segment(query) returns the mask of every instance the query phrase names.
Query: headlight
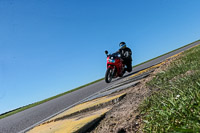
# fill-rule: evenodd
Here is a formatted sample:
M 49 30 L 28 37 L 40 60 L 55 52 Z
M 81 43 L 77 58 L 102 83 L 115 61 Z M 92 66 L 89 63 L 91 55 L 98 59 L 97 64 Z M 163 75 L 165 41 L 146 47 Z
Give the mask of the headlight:
M 115 63 L 115 61 L 116 60 L 112 59 L 107 60 L 112 63 Z

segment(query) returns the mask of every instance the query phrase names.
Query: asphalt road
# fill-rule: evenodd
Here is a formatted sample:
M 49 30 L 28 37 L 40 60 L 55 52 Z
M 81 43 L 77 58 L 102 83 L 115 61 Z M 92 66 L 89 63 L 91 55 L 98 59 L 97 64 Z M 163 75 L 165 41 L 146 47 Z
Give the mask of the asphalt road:
M 78 90 L 60 97 L 42 104 L 37 106 L 18 113 L 8 117 L 1 119 L 0 120 L 0 133 L 13 133 L 24 132 L 32 126 L 37 124 L 57 113 L 62 111 L 78 103 L 89 96 L 93 95 L 94 93 L 98 92 L 107 87 L 111 86 L 116 82 L 120 82 L 124 78 L 120 78 L 122 79 L 114 80 L 108 84 L 103 80 L 91 85 Z M 159 63 L 166 59 L 167 58 L 178 53 L 198 44 L 200 44 L 200 41 L 193 43 L 190 45 L 168 54 L 141 65 L 134 68 L 132 72 L 126 75 L 130 75 L 144 69 Z

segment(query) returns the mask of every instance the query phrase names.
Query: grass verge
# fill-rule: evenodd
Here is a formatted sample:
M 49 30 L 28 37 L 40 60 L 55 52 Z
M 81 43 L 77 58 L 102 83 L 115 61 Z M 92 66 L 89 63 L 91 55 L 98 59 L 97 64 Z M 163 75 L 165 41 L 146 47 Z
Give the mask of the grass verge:
M 144 132 L 199 132 L 200 130 L 200 71 L 200 63 L 199 59 L 200 55 L 200 46 L 191 49 L 184 52 L 179 59 L 173 61 L 171 65 L 165 70 L 157 74 L 151 81 L 147 83 L 147 86 L 152 89 L 156 91 L 148 98 L 144 101 L 140 108 L 141 112 L 143 116 L 144 127 L 143 128 Z

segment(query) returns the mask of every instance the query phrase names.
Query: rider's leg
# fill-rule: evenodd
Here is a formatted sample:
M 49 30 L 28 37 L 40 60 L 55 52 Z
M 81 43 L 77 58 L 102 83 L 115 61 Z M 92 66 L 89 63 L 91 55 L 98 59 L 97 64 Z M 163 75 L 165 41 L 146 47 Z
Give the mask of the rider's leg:
M 126 63 L 128 73 L 129 72 L 133 71 L 132 70 L 132 61 L 130 61 Z

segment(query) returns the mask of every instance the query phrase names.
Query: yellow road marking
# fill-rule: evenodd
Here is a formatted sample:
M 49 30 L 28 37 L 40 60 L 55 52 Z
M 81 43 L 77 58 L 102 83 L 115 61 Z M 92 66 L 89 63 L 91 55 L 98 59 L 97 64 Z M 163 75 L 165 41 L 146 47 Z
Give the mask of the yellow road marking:
M 114 96 L 111 96 L 113 97 L 107 96 L 98 98 L 91 101 L 86 102 L 75 106 L 64 112 L 56 116 L 51 119 L 50 118 L 50 122 L 52 120 L 56 120 L 56 119 L 68 116 L 71 114 L 82 111 L 83 110 L 96 106 L 101 104 L 106 103 L 113 100 L 118 98 L 126 94 L 124 93 Z
M 147 72 L 152 69 L 155 68 L 159 67 L 165 63 L 166 61 L 167 60 L 168 60 L 177 56 L 181 54 L 183 52 L 181 52 L 179 53 L 167 58 L 166 60 L 160 63 L 150 67 L 138 72 L 138 73 L 132 75 L 127 78 L 131 78 L 139 75 L 145 72 Z
M 131 78 L 139 75 L 150 70 L 154 68 L 156 68 L 160 66 L 166 62 L 163 62 L 158 64 L 143 70 L 139 72 L 128 77 L 129 78 Z
M 115 96 L 107 96 L 95 99 L 91 101 L 86 102 L 73 107 L 70 109 L 56 116 L 40 125 L 36 127 L 29 131 L 29 133 L 68 133 L 75 132 L 77 131 L 88 123 L 100 117 L 110 110 L 112 108 L 105 108 L 95 112 L 93 114 L 82 116 L 74 116 L 74 118 L 65 117 L 68 116 L 71 114 L 82 111 L 82 110 L 97 106 L 101 104 L 106 103 L 110 101 L 114 100 L 121 97 L 122 96 L 123 96 L 127 93 L 123 93 Z
M 166 60 L 173 58 L 183 53 L 184 52 L 181 52 L 179 53 L 167 58 Z
M 188 49 L 188 50 L 193 48 L 199 46 L 200 44 L 198 44 L 194 46 Z
M 53 121 L 49 123 L 44 124 L 36 127 L 28 132 L 29 133 L 72 133 L 77 132 L 83 127 L 87 124 L 93 121 L 94 120 L 99 118 L 111 109 L 112 108 L 105 108 L 86 116 L 80 116 L 75 118 L 69 119 L 61 120 L 54 122 Z

